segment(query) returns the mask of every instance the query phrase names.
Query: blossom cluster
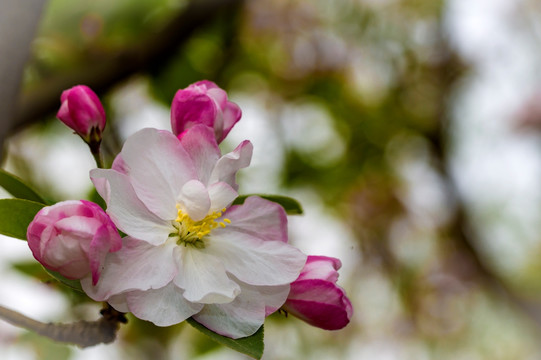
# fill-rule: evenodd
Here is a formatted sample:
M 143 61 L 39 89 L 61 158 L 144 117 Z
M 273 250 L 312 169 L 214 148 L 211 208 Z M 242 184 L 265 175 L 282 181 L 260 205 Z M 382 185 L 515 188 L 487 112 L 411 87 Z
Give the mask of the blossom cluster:
M 351 319 L 352 306 L 343 289 L 336 284 L 341 263 L 338 259 L 321 256 L 307 256 L 288 242 L 287 214 L 279 204 L 257 196 L 249 196 L 242 202 L 235 202 L 239 195 L 236 173 L 250 164 L 253 145 L 246 139 L 230 152 L 222 155 L 219 145 L 241 118 L 241 109 L 228 99 L 227 93 L 211 81 L 200 81 L 176 92 L 171 109 L 171 131 L 144 128 L 128 138 L 109 169 L 99 168 L 91 170 L 90 177 L 97 191 L 107 205 L 106 211 L 93 202 L 69 200 L 41 209 L 28 228 L 27 237 L 33 255 L 44 266 L 70 279 L 80 279 L 82 288 L 91 299 L 107 302 L 117 310 L 161 326 L 169 326 L 191 318 L 215 332 L 234 339 L 253 335 L 269 315 L 281 309 L 315 326 L 330 330 L 342 329 Z M 61 98 L 62 104 L 57 116 L 96 150 L 105 126 L 105 113 L 97 95 L 87 87 L 80 85 L 65 91 Z

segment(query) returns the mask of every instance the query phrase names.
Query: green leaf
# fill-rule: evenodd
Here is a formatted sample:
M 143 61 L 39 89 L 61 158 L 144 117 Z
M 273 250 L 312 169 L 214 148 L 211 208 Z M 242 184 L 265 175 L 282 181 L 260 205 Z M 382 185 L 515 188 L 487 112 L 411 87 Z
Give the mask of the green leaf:
M 210 330 L 193 319 L 190 318 L 186 321 L 195 328 L 213 340 L 221 344 L 229 347 L 237 351 L 257 359 L 261 359 L 264 348 L 263 336 L 264 338 L 264 330 L 263 326 L 254 334 L 248 337 L 237 339 L 233 339 L 218 334 Z
M 26 240 L 26 235 L 28 226 L 35 216 L 38 211 L 45 206 L 44 204 L 32 201 L 20 199 L 0 199 L 0 233 L 7 236 L 17 238 L 22 240 Z
M 0 186 L 16 198 L 29 200 L 34 201 L 40 203 L 46 203 L 40 195 L 32 188 L 28 185 L 24 183 L 22 179 L 2 169 L 0 169 Z
M 262 194 L 250 194 L 248 195 L 243 195 L 239 196 L 234 200 L 233 205 L 243 204 L 246 199 L 251 196 L 257 196 L 279 204 L 284 208 L 287 214 L 292 215 L 298 215 L 303 214 L 303 210 L 301 204 L 296 200 L 290 197 L 278 195 Z

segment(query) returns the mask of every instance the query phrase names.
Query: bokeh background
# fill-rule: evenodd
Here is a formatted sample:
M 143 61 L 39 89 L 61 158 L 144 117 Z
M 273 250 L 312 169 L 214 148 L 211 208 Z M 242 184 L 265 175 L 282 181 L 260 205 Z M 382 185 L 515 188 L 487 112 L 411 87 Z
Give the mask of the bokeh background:
M 251 167 L 240 172 L 241 193 L 280 193 L 300 199 L 306 214 L 290 218 L 290 238 L 303 252 L 339 257 L 343 264 L 339 284 L 345 288 L 356 310 L 348 327 L 335 333 L 313 328 L 294 318 L 274 315 L 265 323 L 265 359 L 503 359 L 541 359 L 541 3 L 535 0 L 145 0 L 91 1 L 50 0 L 45 2 L 21 84 L 21 95 L 10 118 L 3 153 L 3 167 L 25 179 L 53 200 L 93 198 L 92 185 L 87 175 L 94 162 L 84 143 L 54 117 L 62 89 L 86 83 L 100 94 L 107 108 L 108 120 L 103 147 L 110 163 L 126 137 L 146 126 L 169 129 L 169 106 L 175 91 L 203 78 L 217 82 L 243 110 L 243 117 L 222 146 L 225 152 L 247 138 L 256 146 Z M 3 359 L 245 359 L 242 355 L 213 343 L 185 324 L 163 329 L 133 318 L 120 330 L 118 342 L 85 350 L 55 344 L 0 321 L 0 347 Z M 0 303 L 45 322 L 96 318 L 99 306 L 46 280 L 24 241 L 0 238 Z M 0 62 L 9 63 L 10 54 L 2 54 Z

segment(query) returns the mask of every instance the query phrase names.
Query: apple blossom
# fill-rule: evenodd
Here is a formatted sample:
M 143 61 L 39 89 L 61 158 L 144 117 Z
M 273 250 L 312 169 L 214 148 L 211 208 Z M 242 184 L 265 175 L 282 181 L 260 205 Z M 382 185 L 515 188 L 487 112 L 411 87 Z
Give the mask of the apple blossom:
M 84 85 L 78 85 L 64 91 L 61 95 L 61 106 L 57 114 L 58 119 L 76 132 L 83 140 L 89 144 L 99 144 L 101 141 L 101 134 L 105 128 L 106 122 L 105 111 L 97 95 L 88 87 Z
M 190 85 L 185 89 L 178 90 L 173 99 L 171 109 L 171 122 L 172 130 L 175 135 L 181 136 L 189 128 L 197 124 L 203 124 L 213 129 L 216 140 L 219 144 L 223 140 L 233 127 L 241 118 L 241 110 L 236 104 L 228 100 L 227 93 L 211 81 L 205 80 Z
M 69 279 L 80 279 L 90 274 L 93 284 L 97 284 L 106 255 L 110 252 L 118 251 L 122 245 L 121 238 L 108 215 L 96 204 L 83 200 L 71 200 L 58 203 L 41 209 L 30 224 L 27 230 L 28 244 L 35 258 L 44 266 L 49 269 L 57 272 Z
M 338 270 L 341 266 L 340 260 L 335 258 L 322 256 L 308 256 L 307 261 L 297 280 L 291 284 L 291 289 L 287 300 L 282 309 L 295 316 L 314 326 L 329 330 L 337 330 L 343 328 L 349 323 L 353 310 L 350 300 L 347 297 L 344 290 L 335 284 L 338 278 Z
M 242 205 L 230 205 L 237 196 L 236 172 L 249 164 L 253 148 L 249 141 L 244 141 L 232 152 L 222 156 L 211 128 L 200 124 L 187 129 L 179 141 L 173 133 L 151 129 L 143 129 L 127 139 L 111 170 L 95 169 L 91 171 L 91 177 L 99 193 L 107 203 L 107 212 L 118 228 L 128 235 L 123 240 L 123 248 L 107 258 L 100 282 L 94 286 L 88 278 L 81 281 L 83 288 L 92 299 L 108 302 L 120 312 L 130 311 L 137 317 L 161 326 L 173 325 L 191 317 L 213 331 L 234 338 L 249 336 L 257 331 L 268 314 L 278 309 L 285 301 L 289 292 L 289 284 L 297 278 L 306 260 L 306 256 L 287 243 L 287 219 L 284 209 L 277 204 L 255 196 L 247 198 Z

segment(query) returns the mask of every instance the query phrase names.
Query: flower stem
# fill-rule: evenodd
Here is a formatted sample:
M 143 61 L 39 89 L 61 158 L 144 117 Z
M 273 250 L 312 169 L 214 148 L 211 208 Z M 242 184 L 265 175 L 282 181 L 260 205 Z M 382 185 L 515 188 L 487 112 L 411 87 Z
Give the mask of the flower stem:
M 103 158 L 102 157 L 100 149 L 101 140 L 96 142 L 94 141 L 89 142 L 88 145 L 98 168 L 104 168 Z
M 98 147 L 98 151 L 96 153 L 92 153 L 93 156 L 95 161 L 98 168 L 104 168 L 103 160 L 101 154 Z

